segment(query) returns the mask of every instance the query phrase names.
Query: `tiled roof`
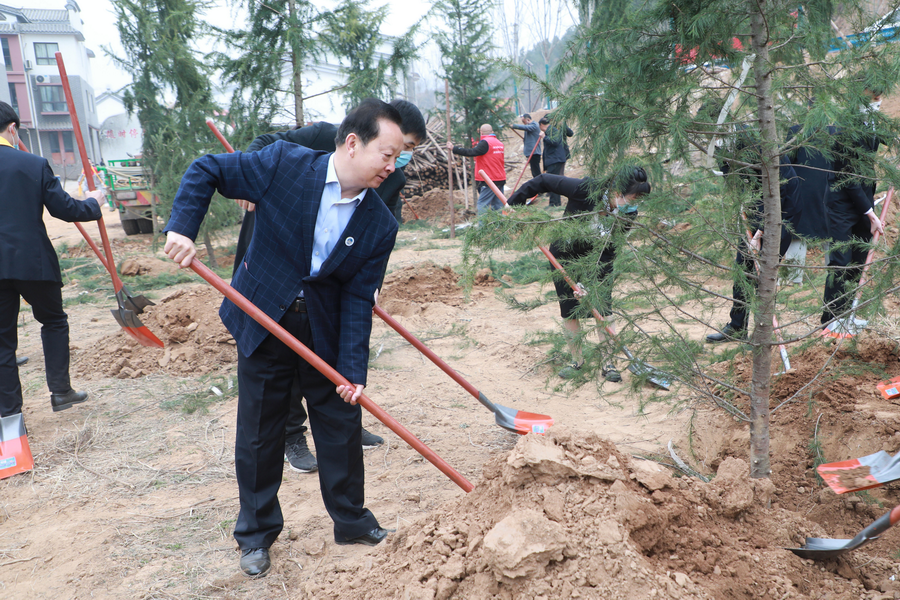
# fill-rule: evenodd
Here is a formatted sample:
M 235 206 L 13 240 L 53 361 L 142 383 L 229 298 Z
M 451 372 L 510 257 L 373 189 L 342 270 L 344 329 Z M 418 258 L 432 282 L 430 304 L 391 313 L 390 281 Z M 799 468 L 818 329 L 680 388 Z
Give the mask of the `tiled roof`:
M 36 23 L 32 22 L 26 23 L 6 22 L 0 21 L 0 33 L 31 34 L 62 35 L 72 35 L 79 41 L 84 41 L 85 39 L 82 33 L 67 23 L 52 22 Z
M 29 9 L 23 8 L 21 11 L 23 15 L 31 21 L 56 22 L 69 22 L 68 11 L 64 10 L 42 9 Z
M 41 130 L 48 130 L 46 129 L 69 131 L 73 129 L 70 117 L 68 115 L 60 116 L 42 116 L 40 118 L 39 125 Z

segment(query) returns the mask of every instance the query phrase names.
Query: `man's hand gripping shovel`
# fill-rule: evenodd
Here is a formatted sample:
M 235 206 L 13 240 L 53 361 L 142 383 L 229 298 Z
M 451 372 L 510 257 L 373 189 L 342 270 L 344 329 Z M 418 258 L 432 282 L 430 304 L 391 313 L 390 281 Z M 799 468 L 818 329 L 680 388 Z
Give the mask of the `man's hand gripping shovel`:
M 115 292 L 118 308 L 110 311 L 123 330 L 144 346 L 155 347 L 165 346 L 147 327 L 143 325 L 136 315 L 142 313 L 145 307 L 154 304 L 142 296 L 133 297 L 118 276 L 103 216 L 98 219 L 98 225 L 106 256 L 105 261 L 96 245 L 79 223 L 75 224 L 110 274 Z M 88 165 L 89 161 L 61 52 L 57 52 L 55 55 L 73 126 L 74 134 L 79 150 L 82 165 Z M 87 186 L 91 191 L 95 190 L 93 177 L 86 177 Z
M 486 407 L 494 413 L 497 425 L 512 432 L 522 434 L 533 433 L 542 434 L 555 422 L 549 416 L 517 410 L 493 403 L 482 393 L 464 379 L 454 370 L 380 307 L 376 303 L 373 312 L 377 315 L 454 380 L 482 403 Z M 233 153 L 234 149 L 221 133 L 211 119 L 207 119 L 206 124 L 228 153 Z
M 630 362 L 628 370 L 640 377 L 646 377 L 647 381 L 662 389 L 669 390 L 671 386 L 671 376 L 656 368 L 636 358 L 618 339 L 603 317 L 596 309 L 592 307 L 592 314 L 604 331 L 620 346 Z M 562 275 L 575 292 L 577 299 L 584 295 L 584 288 L 570 278 L 561 265 L 546 246 L 539 246 L 540 250 L 550 262 Z M 505 206 L 509 207 L 506 197 L 488 177 L 482 170 L 480 173 L 485 182 L 496 196 L 503 201 Z

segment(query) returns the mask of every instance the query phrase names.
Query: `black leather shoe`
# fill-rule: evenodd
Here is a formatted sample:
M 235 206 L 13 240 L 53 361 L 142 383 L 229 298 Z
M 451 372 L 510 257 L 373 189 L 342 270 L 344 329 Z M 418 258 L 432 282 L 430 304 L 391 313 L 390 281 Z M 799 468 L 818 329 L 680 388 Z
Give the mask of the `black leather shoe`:
M 29 360 L 29 357 L 18 357 L 17 355 L 16 360 L 16 365 L 17 367 L 25 365 Z
M 254 548 L 250 549 L 242 550 L 240 562 L 240 567 L 244 575 L 254 578 L 260 578 L 265 576 L 271 567 L 271 562 L 269 556 L 268 548 Z
M 66 394 L 61 394 L 51 393 L 51 403 L 53 411 L 56 412 L 67 409 L 76 404 L 85 402 L 88 398 L 87 392 L 78 392 L 74 390 L 69 390 Z
M 743 341 L 747 340 L 747 333 L 746 329 L 741 329 L 739 330 L 732 327 L 731 324 L 727 324 L 721 331 L 710 334 L 706 337 L 706 343 L 717 343 L 731 341 Z
M 380 544 L 386 537 L 389 531 L 380 527 L 377 527 L 369 532 L 359 537 L 344 541 L 342 541 L 335 539 L 335 542 L 339 545 L 343 545 L 360 544 L 370 546 L 374 546 Z

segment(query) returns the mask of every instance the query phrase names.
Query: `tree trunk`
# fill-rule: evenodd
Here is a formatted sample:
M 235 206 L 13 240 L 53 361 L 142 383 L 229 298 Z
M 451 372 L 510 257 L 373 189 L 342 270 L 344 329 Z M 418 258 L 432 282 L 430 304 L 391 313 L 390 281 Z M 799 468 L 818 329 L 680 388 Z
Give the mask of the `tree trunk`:
M 757 100 L 757 115 L 760 132 L 761 189 L 764 211 L 762 246 L 760 251 L 757 294 L 758 298 L 755 326 L 751 339 L 753 346 L 753 358 L 751 388 L 750 472 L 751 478 L 769 478 L 770 472 L 769 441 L 769 404 L 774 310 L 781 227 L 781 204 L 779 184 L 779 156 L 777 150 L 779 141 L 776 129 L 771 74 L 768 51 L 769 34 L 763 12 L 765 4 L 752 3 L 751 42 L 755 57 L 753 65 Z
M 304 116 L 302 89 L 302 80 L 301 76 L 303 67 L 302 54 L 292 30 L 290 35 L 291 47 L 292 81 L 294 97 L 295 111 L 295 120 L 297 127 L 301 126 L 305 123 Z M 289 14 L 289 19 L 291 30 L 297 26 L 296 17 L 296 7 L 295 0 L 288 0 Z
M 208 260 L 210 268 L 214 269 L 218 269 L 218 265 L 215 256 L 212 242 L 208 232 L 204 232 L 203 236 L 204 238 L 204 244 L 207 250 L 208 256 Z

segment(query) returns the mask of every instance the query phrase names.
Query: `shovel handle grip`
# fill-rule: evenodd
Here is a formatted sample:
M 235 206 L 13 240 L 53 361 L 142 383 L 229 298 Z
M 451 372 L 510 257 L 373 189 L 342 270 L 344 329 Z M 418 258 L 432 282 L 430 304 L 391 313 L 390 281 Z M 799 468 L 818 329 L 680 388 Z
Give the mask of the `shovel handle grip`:
M 190 268 L 280 340 L 336 385 L 353 386 L 350 382 L 277 323 L 198 260 L 191 260 Z M 475 487 L 433 451 L 363 393 L 357 402 L 366 409 L 400 437 L 467 493 Z

